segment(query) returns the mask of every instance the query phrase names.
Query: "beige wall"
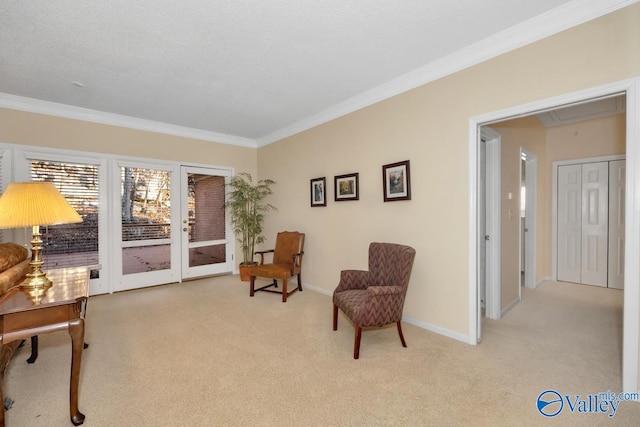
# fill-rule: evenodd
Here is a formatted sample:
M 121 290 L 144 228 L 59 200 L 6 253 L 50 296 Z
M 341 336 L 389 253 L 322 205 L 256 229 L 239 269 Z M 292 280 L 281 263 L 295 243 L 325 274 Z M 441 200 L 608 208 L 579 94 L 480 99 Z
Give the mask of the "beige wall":
M 24 112 L 0 108 L 0 143 L 5 143 L 82 151 L 180 162 L 187 164 L 233 167 L 238 172 L 246 171 L 255 176 L 257 172 L 257 149 L 246 148 L 155 133 Z M 236 258 L 241 253 L 237 249 Z
M 258 163 L 259 176 L 275 179 L 278 183 L 275 202 L 281 210 L 267 220 L 267 235 L 274 236 L 278 230 L 295 229 L 307 233 L 304 282 L 330 292 L 335 289 L 342 268 L 365 268 L 368 242 L 384 240 L 405 243 L 416 247 L 417 255 L 405 308 L 405 316 L 465 337 L 468 333 L 468 251 L 470 243 L 468 236 L 468 121 L 470 117 L 640 75 L 640 5 L 636 4 L 611 14 L 350 114 L 260 149 Z M 382 203 L 381 165 L 406 159 L 411 161 L 413 201 Z M 360 201 L 333 203 L 333 176 L 350 172 L 360 172 Z M 309 208 L 309 179 L 326 175 L 330 186 L 328 207 Z
M 235 167 L 237 172 L 247 171 L 255 175 L 257 164 L 257 154 L 255 149 L 240 147 L 181 137 L 75 120 L 0 108 L 0 143 L 8 143 L 93 152 L 182 162 L 187 163 Z
M 535 154 L 539 165 L 543 165 L 545 161 L 545 151 L 546 129 L 537 118 L 532 116 L 494 124 L 490 126 L 501 135 L 501 270 L 501 310 L 505 309 L 519 299 L 520 275 L 519 261 L 520 253 L 520 202 L 521 164 L 520 147 L 524 147 Z M 536 234 L 537 247 L 536 254 L 536 259 L 541 261 L 546 254 L 542 251 L 545 247 L 544 221 L 548 198 L 540 196 L 537 201 L 536 212 L 537 221 Z M 546 189 L 547 175 L 539 171 L 537 178 L 537 188 Z M 543 262 L 537 262 L 535 276 L 536 282 L 545 275 L 541 273 Z M 507 199 L 510 192 L 513 196 L 512 200 Z M 509 211 L 513 212 L 510 218 Z

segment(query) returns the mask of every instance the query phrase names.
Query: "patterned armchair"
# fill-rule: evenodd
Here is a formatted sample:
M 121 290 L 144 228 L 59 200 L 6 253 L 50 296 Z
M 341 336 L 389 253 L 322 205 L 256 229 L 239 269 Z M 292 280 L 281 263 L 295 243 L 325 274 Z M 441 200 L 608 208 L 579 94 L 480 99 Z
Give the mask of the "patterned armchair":
M 342 270 L 340 282 L 333 295 L 333 331 L 337 330 L 338 308 L 354 323 L 355 329 L 354 359 L 358 359 L 362 328 L 396 323 L 398 331 L 403 347 L 407 347 L 402 333 L 401 322 L 404 302 L 415 255 L 415 250 L 408 246 L 389 243 L 373 243 L 369 245 L 369 270 Z

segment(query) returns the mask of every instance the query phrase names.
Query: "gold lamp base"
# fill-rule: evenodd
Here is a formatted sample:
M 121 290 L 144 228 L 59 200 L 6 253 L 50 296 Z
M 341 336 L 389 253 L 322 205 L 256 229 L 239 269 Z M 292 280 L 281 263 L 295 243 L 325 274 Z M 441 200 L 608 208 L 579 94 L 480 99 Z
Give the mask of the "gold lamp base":
M 48 278 L 44 272 L 40 271 L 32 272 L 27 274 L 24 281 L 19 285 L 20 289 L 29 291 L 35 289 L 47 289 L 52 286 L 52 281 Z
M 42 249 L 42 244 L 41 235 L 39 230 L 39 226 L 33 226 L 33 237 L 31 242 L 32 246 L 32 255 L 30 263 L 30 270 L 25 279 L 20 285 L 20 289 L 25 290 L 29 292 L 39 290 L 46 291 L 52 284 L 51 280 L 46 277 L 46 273 L 43 272 L 41 268 L 44 263 L 41 253 Z

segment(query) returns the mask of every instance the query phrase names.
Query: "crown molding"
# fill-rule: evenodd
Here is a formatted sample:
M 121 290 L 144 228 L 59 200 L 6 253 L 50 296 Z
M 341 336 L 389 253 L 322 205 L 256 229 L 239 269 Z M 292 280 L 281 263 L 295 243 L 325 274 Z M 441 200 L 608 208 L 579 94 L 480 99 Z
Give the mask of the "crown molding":
M 72 119 L 145 131 L 232 145 L 245 147 L 256 148 L 257 144 L 255 140 L 236 136 L 186 127 L 110 113 L 30 98 L 0 93 L 0 108 L 5 108 Z
M 257 146 L 262 147 L 332 120 L 449 75 L 516 49 L 636 3 L 640 0 L 574 0 L 522 23 L 509 28 L 426 65 L 333 106 L 320 112 L 257 139 Z
M 255 148 L 265 146 L 410 90 L 565 30 L 633 4 L 640 0 L 574 0 L 522 23 L 507 29 L 385 83 L 335 105 L 316 114 L 312 115 L 257 139 L 253 139 L 137 118 L 35 99 L 0 93 L 0 107 L 140 130 L 244 147 Z

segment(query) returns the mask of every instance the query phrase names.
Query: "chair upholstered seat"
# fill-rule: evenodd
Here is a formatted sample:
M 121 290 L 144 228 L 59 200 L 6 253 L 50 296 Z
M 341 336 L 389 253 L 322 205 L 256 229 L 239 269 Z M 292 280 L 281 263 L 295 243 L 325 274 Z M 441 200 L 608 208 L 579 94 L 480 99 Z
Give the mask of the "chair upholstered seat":
M 362 328 L 366 327 L 381 326 L 396 323 L 402 344 L 406 348 L 406 344 L 401 329 L 401 321 L 404 302 L 415 255 L 415 250 L 408 246 L 389 243 L 373 243 L 369 245 L 369 270 L 342 270 L 340 282 L 333 295 L 333 329 L 337 330 L 338 309 L 342 311 L 354 324 L 356 331 L 354 350 L 354 358 L 358 360 Z
M 261 265 L 255 266 L 251 268 L 251 274 L 258 277 L 273 278 L 281 278 L 285 276 L 293 277 L 293 263 L 283 263 L 281 264 L 271 264 Z

